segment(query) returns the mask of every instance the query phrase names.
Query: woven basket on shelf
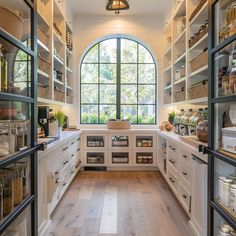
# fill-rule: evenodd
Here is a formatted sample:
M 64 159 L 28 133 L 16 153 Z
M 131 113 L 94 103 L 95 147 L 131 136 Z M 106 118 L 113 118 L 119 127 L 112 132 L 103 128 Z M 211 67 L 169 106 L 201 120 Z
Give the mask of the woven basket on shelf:
M 50 99 L 50 89 L 48 85 L 43 85 L 38 83 L 38 97 L 48 99 Z
M 49 38 L 49 36 L 43 32 L 41 28 L 38 27 L 37 32 L 38 33 L 38 37 L 39 41 L 41 41 L 44 45 L 48 46 Z
M 197 14 L 201 9 L 206 2 L 208 1 L 206 0 L 200 0 L 197 6 L 192 13 L 189 19 L 190 23 L 192 20 Z
M 204 51 L 206 52 L 203 52 L 192 60 L 190 62 L 191 67 L 192 71 L 193 72 L 204 66 L 208 64 L 208 51 Z
M 109 120 L 107 123 L 107 128 L 110 129 L 130 129 L 130 122 L 127 120 Z
M 38 57 L 38 68 L 44 72 L 48 74 L 50 70 L 51 65 L 52 64 L 43 58 L 39 56 Z
M 207 81 L 203 81 L 203 82 L 193 85 L 190 89 L 189 87 L 189 96 L 191 100 L 194 99 L 196 99 L 206 97 L 208 96 L 208 83 Z
M 208 27 L 207 27 L 198 34 L 196 36 L 194 39 L 190 39 L 189 42 L 189 48 L 193 47 L 196 43 L 208 33 Z
M 61 90 L 54 90 L 54 99 L 55 101 L 64 102 L 64 100 L 65 92 Z
M 184 101 L 185 99 L 185 91 L 179 91 L 174 93 L 176 103 L 177 102 Z

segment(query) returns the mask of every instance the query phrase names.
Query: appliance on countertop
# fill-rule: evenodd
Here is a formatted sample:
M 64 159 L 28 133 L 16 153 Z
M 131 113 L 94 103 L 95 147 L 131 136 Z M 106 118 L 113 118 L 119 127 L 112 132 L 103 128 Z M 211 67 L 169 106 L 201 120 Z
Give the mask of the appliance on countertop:
M 38 122 L 39 124 L 43 129 L 46 137 L 47 136 L 49 135 L 49 107 L 47 106 L 39 106 L 38 109 Z

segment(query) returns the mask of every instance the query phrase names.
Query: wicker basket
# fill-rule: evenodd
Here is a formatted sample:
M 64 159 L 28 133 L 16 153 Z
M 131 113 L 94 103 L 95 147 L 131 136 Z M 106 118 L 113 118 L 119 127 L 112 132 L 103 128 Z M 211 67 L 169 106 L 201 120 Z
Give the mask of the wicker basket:
M 200 0 L 197 6 L 192 13 L 189 19 L 190 23 L 192 20 L 197 14 L 201 9 L 206 2 L 208 1 L 206 0 Z
M 39 56 L 38 57 L 38 68 L 44 72 L 48 74 L 51 66 L 51 63 Z
M 48 46 L 49 38 L 49 36 L 42 31 L 41 28 L 38 27 L 37 34 L 38 32 L 38 37 L 39 41 L 41 41 L 44 45 Z
M 50 89 L 48 85 L 46 85 L 38 84 L 38 97 L 48 99 L 50 99 Z
M 208 96 L 208 82 L 206 81 L 204 81 L 202 82 L 192 86 L 193 87 L 189 88 L 189 95 L 190 99 L 196 99 L 206 97 Z
M 174 93 L 175 98 L 175 102 L 178 102 L 186 100 L 185 99 L 185 91 L 179 91 Z
M 164 104 L 170 104 L 171 102 L 171 95 L 165 95 L 164 98 Z
M 110 129 L 130 129 L 130 122 L 127 120 L 109 120 L 107 123 L 107 128 Z
M 208 33 L 208 27 L 207 27 L 203 30 L 192 39 L 189 40 L 189 48 L 193 47 L 196 43 Z
M 72 104 L 73 104 L 73 96 L 67 96 L 66 100 L 67 98 L 67 103 Z
M 192 71 L 193 72 L 204 66 L 208 64 L 208 51 L 204 51 L 206 52 L 203 52 L 192 60 L 190 62 L 191 67 Z
M 54 90 L 54 99 L 55 101 L 64 102 L 64 100 L 65 92 L 61 90 Z

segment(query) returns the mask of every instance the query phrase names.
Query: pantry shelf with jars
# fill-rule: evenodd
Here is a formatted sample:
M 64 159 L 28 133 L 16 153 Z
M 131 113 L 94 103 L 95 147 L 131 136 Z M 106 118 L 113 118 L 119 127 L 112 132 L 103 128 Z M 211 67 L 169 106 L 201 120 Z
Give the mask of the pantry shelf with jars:
M 164 67 L 163 76 L 164 80 L 163 89 L 163 97 L 162 106 L 177 106 L 183 104 L 207 105 L 208 82 L 207 84 L 208 76 L 208 52 L 207 48 L 208 42 L 208 1 L 204 0 L 198 1 L 189 0 L 191 1 L 182 0 L 176 2 L 176 5 L 171 16 L 170 17 L 165 29 L 166 47 L 167 49 L 163 59 Z
M 69 19 L 69 14 L 67 14 L 66 9 L 65 2 L 56 0 L 37 0 L 38 10 L 38 38 L 39 56 L 38 54 L 39 68 L 38 72 L 39 80 L 38 85 L 39 103 L 42 104 L 69 105 L 73 105 L 74 101 L 73 80 L 73 44 L 72 39 L 73 35 L 71 19 Z
M 37 226 L 36 222 L 37 216 L 36 198 L 37 192 L 37 169 L 36 167 L 37 151 L 41 146 L 37 145 L 36 134 L 36 128 L 37 80 L 37 42 L 35 22 L 36 22 L 36 8 L 32 1 L 26 0 L 21 0 L 14 6 L 8 1 L 0 1 L 0 108 L 0 206 L 0 235 L 17 235 L 20 229 L 22 235 L 33 235 L 37 233 Z M 47 77 L 45 74 L 41 73 L 41 76 Z M 15 27 L 11 27 L 10 21 Z

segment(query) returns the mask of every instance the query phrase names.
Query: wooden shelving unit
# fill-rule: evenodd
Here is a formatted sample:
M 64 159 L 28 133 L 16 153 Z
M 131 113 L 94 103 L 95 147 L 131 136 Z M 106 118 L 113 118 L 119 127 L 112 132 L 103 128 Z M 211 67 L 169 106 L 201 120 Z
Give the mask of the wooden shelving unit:
M 66 12 L 65 2 L 57 0 L 37 0 L 38 8 L 38 24 L 39 40 L 38 38 L 39 57 L 43 60 L 39 60 L 39 68 L 38 72 L 39 82 L 38 90 L 44 90 L 39 92 L 40 96 L 38 100 L 41 103 L 62 105 L 69 104 L 73 104 L 74 100 L 73 81 L 73 57 L 72 38 L 73 30 L 70 19 Z M 71 36 L 70 47 L 68 45 L 68 34 Z
M 190 21 L 190 17 L 196 7 L 196 1 L 190 0 L 183 0 L 178 3 L 173 11 L 173 15 L 170 18 L 169 22 L 165 27 L 164 31 L 166 42 L 166 49 L 163 58 L 163 90 L 163 100 L 161 105 L 166 106 L 173 106 L 183 104 L 197 104 L 195 105 L 207 104 L 207 100 L 206 96 L 199 98 L 192 98 L 189 93 L 189 90 L 192 86 L 208 79 L 208 65 L 204 66 L 192 72 L 192 70 L 190 62 L 196 57 L 201 54 L 208 44 L 208 34 L 206 34 L 198 41 L 194 45 L 190 47 L 189 42 L 190 38 L 199 31 L 200 27 L 205 24 L 208 19 L 208 2 L 206 2 L 197 14 Z M 179 26 L 179 19 L 186 19 L 185 26 L 182 26 L 182 31 L 178 30 Z

